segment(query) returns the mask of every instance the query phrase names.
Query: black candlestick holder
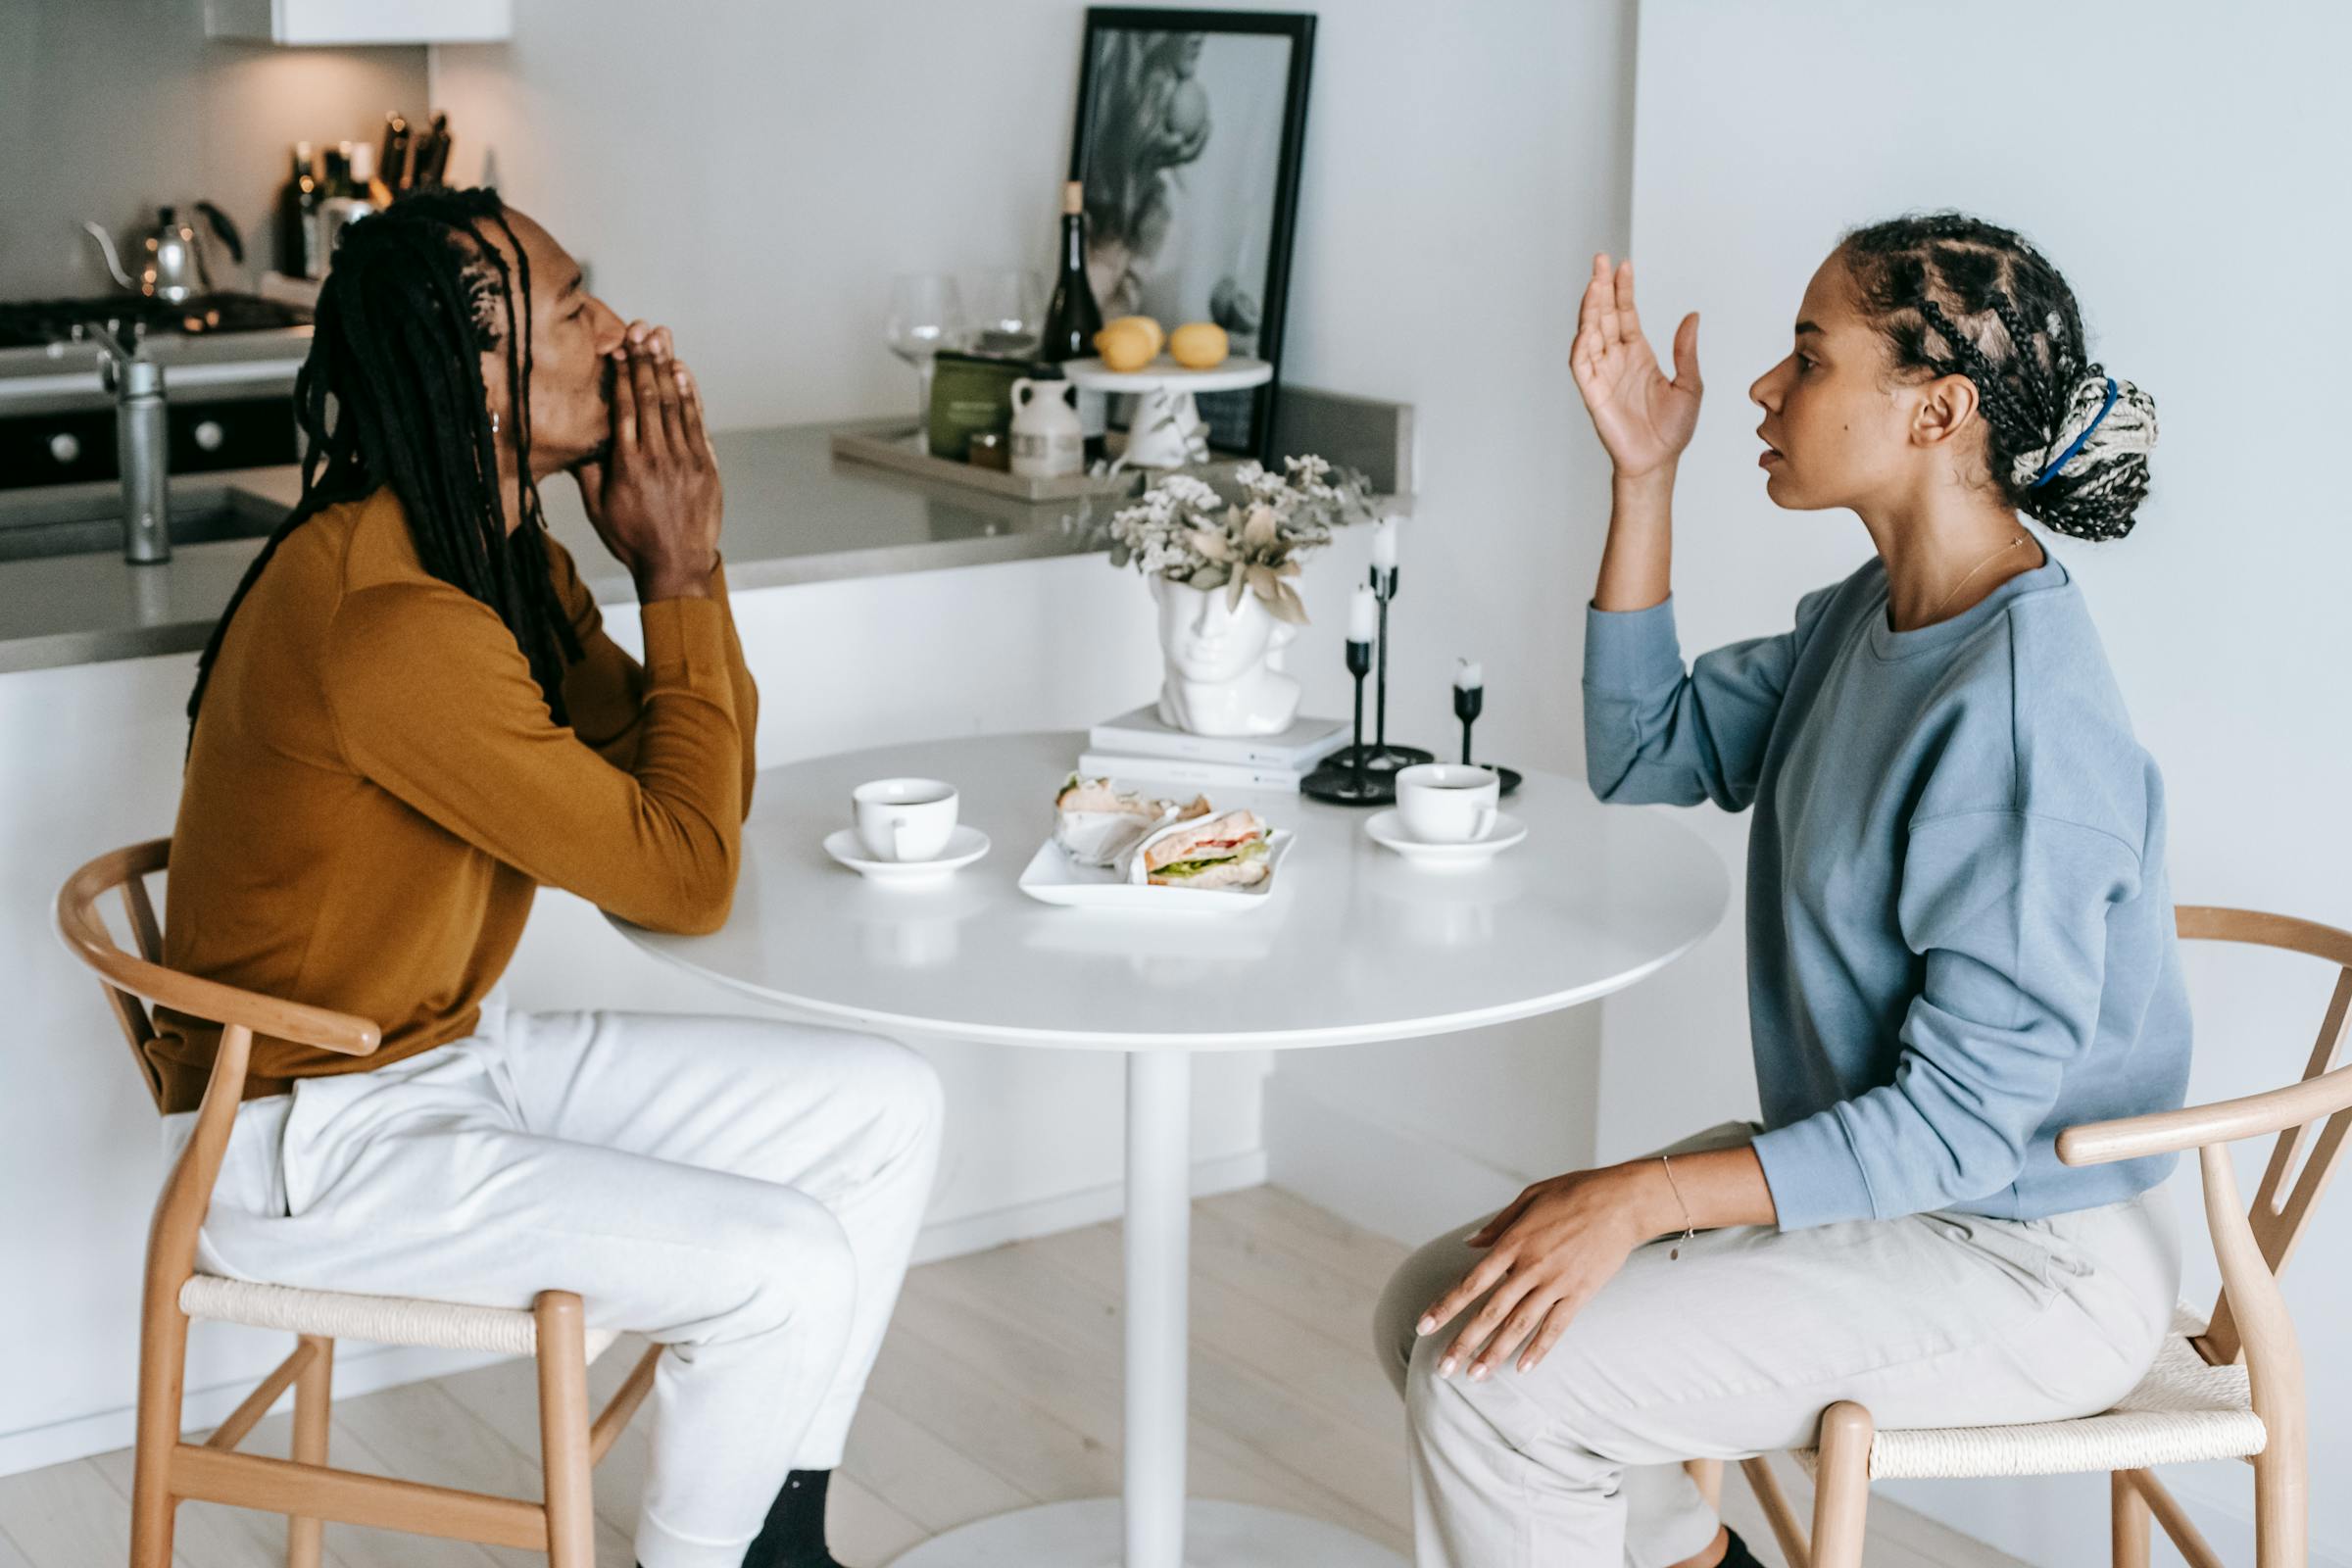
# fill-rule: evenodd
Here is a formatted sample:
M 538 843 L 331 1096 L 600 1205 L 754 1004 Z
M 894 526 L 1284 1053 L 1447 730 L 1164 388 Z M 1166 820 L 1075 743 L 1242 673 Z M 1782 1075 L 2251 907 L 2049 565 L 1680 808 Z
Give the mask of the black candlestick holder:
M 1389 605 L 1398 592 L 1398 569 L 1373 566 L 1368 573 L 1378 606 L 1374 737 L 1371 746 L 1365 746 L 1359 723 L 1352 746 L 1328 758 L 1326 762 L 1352 765 L 1359 761 L 1367 772 L 1392 774 L 1404 767 L 1435 760 L 1435 753 L 1416 747 L 1390 744 L 1386 740 L 1386 679 Z
M 1395 770 L 1379 770 L 1369 763 L 1370 749 L 1364 745 L 1364 680 L 1374 666 L 1373 644 L 1349 639 L 1346 645 L 1347 665 L 1354 681 L 1353 744 L 1330 755 L 1299 783 L 1301 794 L 1342 805 L 1389 805 L 1395 802 Z
M 1461 762 L 1466 765 L 1487 766 L 1498 776 L 1499 794 L 1506 796 L 1512 794 L 1523 781 L 1523 775 L 1516 770 L 1494 764 L 1480 764 L 1474 761 L 1472 743 L 1472 725 L 1483 710 L 1483 686 L 1464 687 L 1458 684 L 1453 689 L 1453 707 L 1462 726 Z

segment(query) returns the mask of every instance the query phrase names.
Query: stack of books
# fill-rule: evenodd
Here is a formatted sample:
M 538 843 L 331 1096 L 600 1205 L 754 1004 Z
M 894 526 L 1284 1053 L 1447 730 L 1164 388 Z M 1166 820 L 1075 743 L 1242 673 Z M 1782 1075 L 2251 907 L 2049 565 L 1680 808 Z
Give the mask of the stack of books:
M 1349 721 L 1300 716 L 1281 733 L 1235 737 L 1200 736 L 1169 726 L 1157 716 L 1156 703 L 1093 725 L 1077 767 L 1082 774 L 1156 784 L 1249 790 L 1298 791 L 1300 781 L 1326 757 L 1347 745 L 1351 737 Z

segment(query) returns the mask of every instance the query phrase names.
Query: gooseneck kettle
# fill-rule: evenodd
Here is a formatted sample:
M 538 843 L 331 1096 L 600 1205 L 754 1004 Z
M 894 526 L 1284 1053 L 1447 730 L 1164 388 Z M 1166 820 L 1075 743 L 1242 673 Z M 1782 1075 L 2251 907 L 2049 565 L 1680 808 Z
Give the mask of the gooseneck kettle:
M 83 228 L 97 241 L 109 271 L 120 285 L 145 296 L 176 304 L 214 292 L 200 235 L 192 225 L 179 220 L 175 206 L 161 207 L 156 226 L 140 235 L 135 257 L 136 275 L 126 271 L 111 234 L 97 221 L 84 221 Z M 244 262 L 244 246 L 237 227 L 215 203 L 199 200 L 192 206 L 204 216 L 234 264 Z

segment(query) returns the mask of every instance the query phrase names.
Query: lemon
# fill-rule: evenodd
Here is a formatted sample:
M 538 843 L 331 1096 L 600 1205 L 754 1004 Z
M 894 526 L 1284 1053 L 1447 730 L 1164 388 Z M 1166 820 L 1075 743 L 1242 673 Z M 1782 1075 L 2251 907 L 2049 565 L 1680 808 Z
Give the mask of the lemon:
M 1158 355 L 1166 345 L 1167 334 L 1156 319 L 1147 315 L 1136 315 L 1117 318 L 1108 325 L 1116 327 L 1131 323 L 1149 332 L 1153 356 Z
M 1181 366 L 1197 369 L 1210 369 L 1223 363 L 1229 355 L 1229 338 L 1224 328 L 1210 322 L 1197 321 L 1179 326 L 1169 338 L 1168 351 Z
M 1160 328 L 1148 318 L 1121 318 L 1096 333 L 1094 344 L 1106 368 L 1114 371 L 1127 372 L 1140 369 L 1151 362 L 1158 353 Z

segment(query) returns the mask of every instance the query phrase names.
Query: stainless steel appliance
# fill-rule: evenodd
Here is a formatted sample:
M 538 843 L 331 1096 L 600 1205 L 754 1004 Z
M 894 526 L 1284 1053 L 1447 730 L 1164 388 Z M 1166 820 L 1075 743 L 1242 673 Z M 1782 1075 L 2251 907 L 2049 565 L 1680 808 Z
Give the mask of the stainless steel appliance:
M 217 537 L 193 511 L 173 504 L 168 478 L 290 464 L 298 457 L 291 390 L 311 336 L 308 312 L 249 295 L 207 295 L 176 302 L 127 293 L 102 299 L 0 303 L 0 560 L 86 547 L 89 528 L 58 529 L 119 517 L 125 558 L 136 562 L 168 559 L 172 538 Z

